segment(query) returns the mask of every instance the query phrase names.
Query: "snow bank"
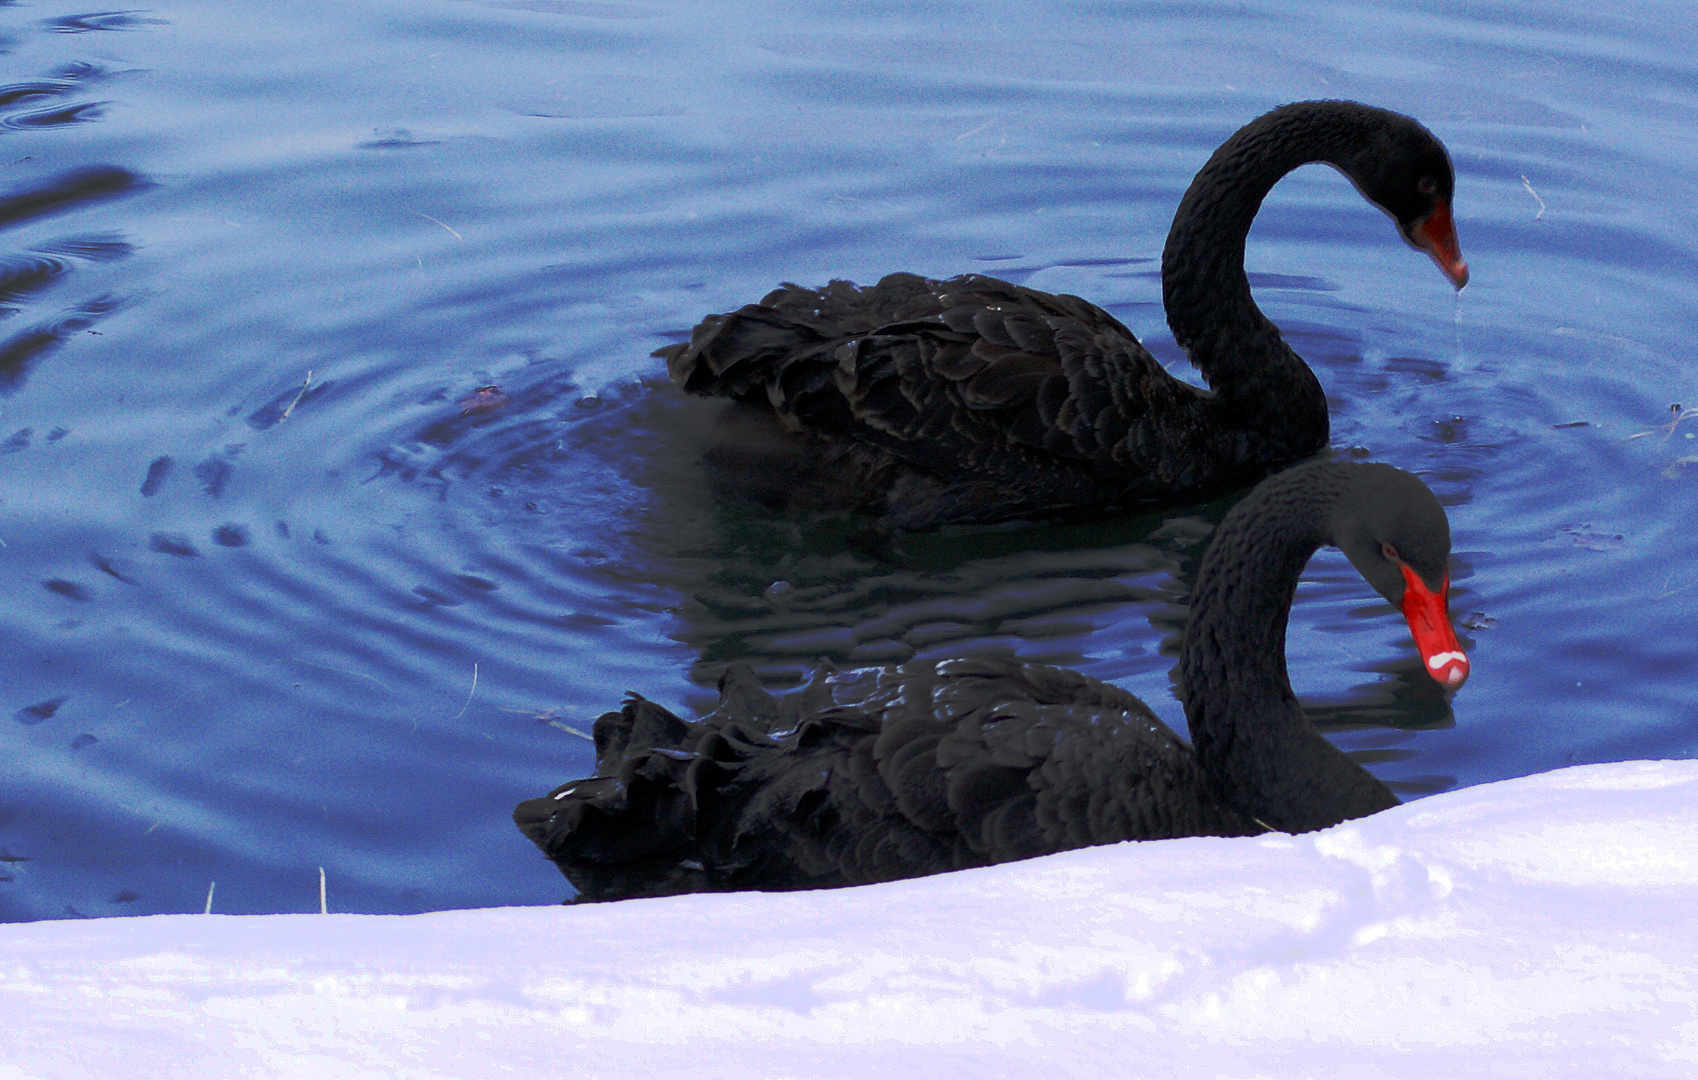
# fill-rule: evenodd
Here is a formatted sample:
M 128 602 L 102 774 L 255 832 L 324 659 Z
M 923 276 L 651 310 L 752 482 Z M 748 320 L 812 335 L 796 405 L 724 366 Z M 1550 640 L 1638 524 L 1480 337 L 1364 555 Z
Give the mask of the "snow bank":
M 454 911 L 421 916 L 166 916 L 0 926 L 0 1077 L 548 1077 L 1288 1077 L 1692 1077 L 1698 1060 L 1698 761 L 1595 765 L 1454 792 L 1312 835 L 1241 840 L 1203 838 L 1088 849 L 1019 864 L 874 887 L 814 893 L 712 895 L 591 906 Z

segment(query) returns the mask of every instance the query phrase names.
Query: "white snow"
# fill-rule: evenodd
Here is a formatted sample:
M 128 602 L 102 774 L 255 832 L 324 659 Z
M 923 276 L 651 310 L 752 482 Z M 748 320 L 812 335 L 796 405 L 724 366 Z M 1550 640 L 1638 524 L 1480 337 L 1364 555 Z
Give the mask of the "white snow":
M 870 887 L 810 893 L 707 895 L 578 907 L 510 908 L 405 916 L 167 916 L 0 926 L 0 1080 L 30 1077 L 645 1077 L 967 1077 L 1693 1077 L 1698 1067 L 1698 761 L 1587 766 L 1449 793 L 1312 835 L 1250 839 L 1203 838 L 1094 848 L 1019 864 Z

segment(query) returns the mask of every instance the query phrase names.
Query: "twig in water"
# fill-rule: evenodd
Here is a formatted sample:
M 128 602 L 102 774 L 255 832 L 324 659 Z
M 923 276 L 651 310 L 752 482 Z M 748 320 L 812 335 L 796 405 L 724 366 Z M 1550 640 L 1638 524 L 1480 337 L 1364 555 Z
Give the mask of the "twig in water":
M 476 689 L 478 678 L 478 667 L 477 662 L 474 662 L 473 669 L 473 676 L 471 688 L 465 703 L 462 708 L 452 719 L 457 720 L 461 718 L 468 709 Z
M 369 681 L 386 693 L 390 693 L 389 688 L 375 677 L 354 671 L 306 660 L 299 657 L 292 657 L 291 662 Z
M 1534 189 L 1531 184 L 1529 178 L 1523 173 L 1521 177 L 1524 187 L 1535 200 L 1538 204 L 1539 208 L 1535 216 L 1535 220 L 1541 219 L 1546 209 L 1546 205 L 1542 199 Z
M 554 709 L 549 709 L 537 714 L 533 710 L 508 707 L 501 707 L 501 711 L 511 713 L 525 715 L 532 715 L 537 722 L 550 726 L 591 742 L 595 741 L 593 735 L 560 720 L 559 715 Z
M 1670 408 L 1672 419 L 1667 425 L 1658 425 L 1652 429 L 1624 437 L 1621 441 L 1627 441 L 1651 435 L 1660 430 L 1664 432 L 1663 442 L 1667 442 L 1673 435 L 1678 424 L 1685 419 L 1698 416 L 1698 407 L 1690 407 L 1684 408 L 1678 403 L 1673 403 Z
M 279 417 L 277 422 L 280 423 L 288 418 L 296 406 L 304 396 L 310 385 L 312 371 L 309 369 L 302 387 L 295 397 Z
M 321 865 L 318 869 L 319 873 L 319 888 L 320 910 L 321 915 L 328 914 L 327 906 L 326 885 L 326 877 L 324 868 Z
M 214 881 L 209 881 L 209 888 L 206 899 L 203 914 L 210 915 L 212 908 L 213 898 L 216 882 Z
M 547 718 L 544 722 L 549 726 L 564 731 L 587 741 L 594 742 L 594 736 L 561 721 Z
M 409 208 L 409 212 L 426 220 L 437 224 L 443 228 L 456 238 L 463 241 L 463 236 L 440 220 L 418 211 Z

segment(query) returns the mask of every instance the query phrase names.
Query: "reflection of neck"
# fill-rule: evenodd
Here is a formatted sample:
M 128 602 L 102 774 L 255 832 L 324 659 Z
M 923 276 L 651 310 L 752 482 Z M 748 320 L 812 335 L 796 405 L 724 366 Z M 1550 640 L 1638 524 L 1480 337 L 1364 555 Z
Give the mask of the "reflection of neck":
M 1330 523 L 1333 506 L 1352 484 L 1354 466 L 1334 463 L 1308 467 L 1267 481 L 1240 504 L 1222 524 L 1199 569 L 1180 665 L 1181 692 L 1197 757 L 1220 797 L 1240 812 L 1284 832 L 1306 831 L 1382 810 L 1399 802 L 1386 787 L 1328 742 L 1305 717 L 1290 688 L 1285 662 L 1285 630 L 1300 574 L 1315 549 L 1331 540 Z

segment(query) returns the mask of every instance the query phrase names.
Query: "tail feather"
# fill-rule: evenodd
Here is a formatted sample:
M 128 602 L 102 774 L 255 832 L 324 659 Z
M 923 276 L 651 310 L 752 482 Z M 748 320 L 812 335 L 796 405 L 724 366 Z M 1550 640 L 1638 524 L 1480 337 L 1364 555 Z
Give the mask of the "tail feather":
M 597 753 L 597 772 L 605 776 L 616 775 L 622 761 L 632 756 L 656 749 L 679 749 L 692 739 L 694 732 L 691 725 L 664 708 L 632 692 L 619 711 L 606 713 L 596 720 L 593 731 Z

